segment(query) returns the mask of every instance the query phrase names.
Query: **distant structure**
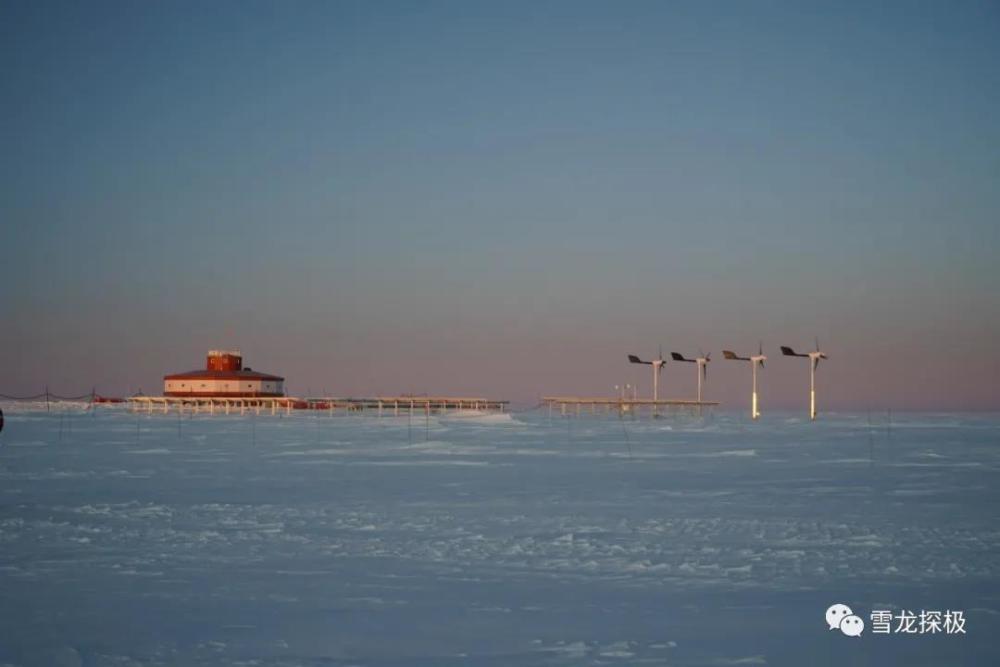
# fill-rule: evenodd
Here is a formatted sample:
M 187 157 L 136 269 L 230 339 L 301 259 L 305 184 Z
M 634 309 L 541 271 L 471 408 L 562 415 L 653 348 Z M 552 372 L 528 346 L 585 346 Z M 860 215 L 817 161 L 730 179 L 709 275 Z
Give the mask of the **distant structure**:
M 752 385 L 751 408 L 751 416 L 753 420 L 757 420 L 761 415 L 758 406 L 757 379 L 757 374 L 758 364 L 762 369 L 767 358 L 763 353 L 761 341 L 758 354 L 747 357 L 742 357 L 729 350 L 724 350 L 723 354 L 726 359 L 750 361 L 752 369 Z
M 697 367 L 697 399 L 699 403 L 702 402 L 702 386 L 704 381 L 707 381 L 707 365 L 710 361 L 710 353 L 707 355 L 701 355 L 694 359 L 689 359 L 676 352 L 672 352 L 671 356 L 674 361 L 683 362 L 696 363 Z
M 815 421 L 817 413 L 816 404 L 815 379 L 815 373 L 821 359 L 828 359 L 827 355 L 820 351 L 817 337 L 815 351 L 804 354 L 797 353 L 791 348 L 787 346 L 781 346 L 780 349 L 785 356 L 810 358 L 810 419 Z
M 662 346 L 658 358 L 651 361 L 644 361 L 637 356 L 631 354 L 627 355 L 630 363 L 637 364 L 651 365 L 653 374 L 653 402 L 658 401 L 658 385 L 659 375 L 665 362 L 662 356 Z
M 241 351 L 237 350 L 210 350 L 207 355 L 206 369 L 198 370 L 164 376 L 164 395 L 170 397 L 209 397 L 232 398 L 257 397 L 284 397 L 283 377 L 254 371 L 250 368 L 243 368 Z

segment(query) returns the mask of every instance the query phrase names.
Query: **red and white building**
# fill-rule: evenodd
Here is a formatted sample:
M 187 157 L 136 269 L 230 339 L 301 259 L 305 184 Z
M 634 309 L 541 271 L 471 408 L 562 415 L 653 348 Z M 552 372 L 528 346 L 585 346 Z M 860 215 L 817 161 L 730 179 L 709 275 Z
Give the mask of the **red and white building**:
M 208 352 L 206 369 L 168 375 L 164 376 L 164 395 L 170 397 L 228 397 L 232 398 L 255 397 L 284 397 L 283 377 L 254 371 L 250 368 L 243 368 L 240 350 L 213 350 Z

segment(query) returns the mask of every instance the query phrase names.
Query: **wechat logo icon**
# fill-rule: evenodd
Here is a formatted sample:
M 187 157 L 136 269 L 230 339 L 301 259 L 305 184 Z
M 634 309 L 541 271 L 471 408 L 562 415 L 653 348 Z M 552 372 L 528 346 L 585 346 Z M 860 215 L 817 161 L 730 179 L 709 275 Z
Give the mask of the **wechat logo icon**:
M 846 605 L 838 603 L 830 606 L 827 610 L 825 616 L 826 621 L 830 630 L 839 629 L 844 635 L 854 637 L 860 637 L 864 629 L 864 621 L 858 616 L 854 614 L 850 607 Z

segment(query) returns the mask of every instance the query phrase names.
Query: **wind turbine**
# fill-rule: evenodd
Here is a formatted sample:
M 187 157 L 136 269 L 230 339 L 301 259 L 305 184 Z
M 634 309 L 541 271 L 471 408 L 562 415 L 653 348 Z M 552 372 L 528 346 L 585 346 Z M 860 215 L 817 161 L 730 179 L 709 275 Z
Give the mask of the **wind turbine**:
M 666 362 L 662 357 L 662 346 L 659 352 L 659 358 L 651 361 L 643 361 L 637 356 L 631 354 L 627 355 L 630 363 L 639 364 L 651 365 L 653 372 L 653 399 L 654 403 L 658 401 L 658 378 L 663 366 Z
M 753 383 L 752 388 L 751 416 L 753 420 L 759 419 L 760 414 L 758 407 L 757 382 L 757 369 L 758 365 L 763 369 L 766 358 L 762 351 L 762 342 L 759 346 L 759 351 L 757 355 L 752 355 L 749 357 L 743 357 L 737 356 L 734 352 L 724 349 L 723 354 L 726 359 L 733 360 L 743 360 L 751 362 Z
M 786 356 L 791 356 L 809 358 L 811 362 L 810 367 L 810 419 L 815 420 L 816 416 L 815 383 L 815 372 L 821 359 L 827 359 L 828 357 L 820 351 L 817 337 L 815 351 L 804 354 L 796 353 L 792 348 L 785 346 L 781 346 L 782 353 Z
M 688 359 L 676 352 L 672 352 L 671 356 L 674 361 L 679 361 L 683 362 L 696 363 L 698 371 L 698 379 L 697 390 L 698 402 L 702 403 L 702 389 L 703 381 L 707 381 L 707 365 L 710 361 L 710 354 L 701 356 L 694 359 Z

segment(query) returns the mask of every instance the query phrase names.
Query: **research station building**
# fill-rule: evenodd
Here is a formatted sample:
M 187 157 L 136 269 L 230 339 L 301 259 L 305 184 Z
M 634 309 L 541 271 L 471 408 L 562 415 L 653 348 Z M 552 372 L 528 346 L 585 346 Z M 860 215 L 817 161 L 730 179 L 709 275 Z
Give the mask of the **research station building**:
M 170 397 L 222 397 L 234 398 L 257 397 L 284 397 L 283 378 L 278 376 L 243 368 L 241 351 L 237 350 L 210 350 L 207 355 L 206 369 L 198 370 L 164 376 L 164 395 Z

